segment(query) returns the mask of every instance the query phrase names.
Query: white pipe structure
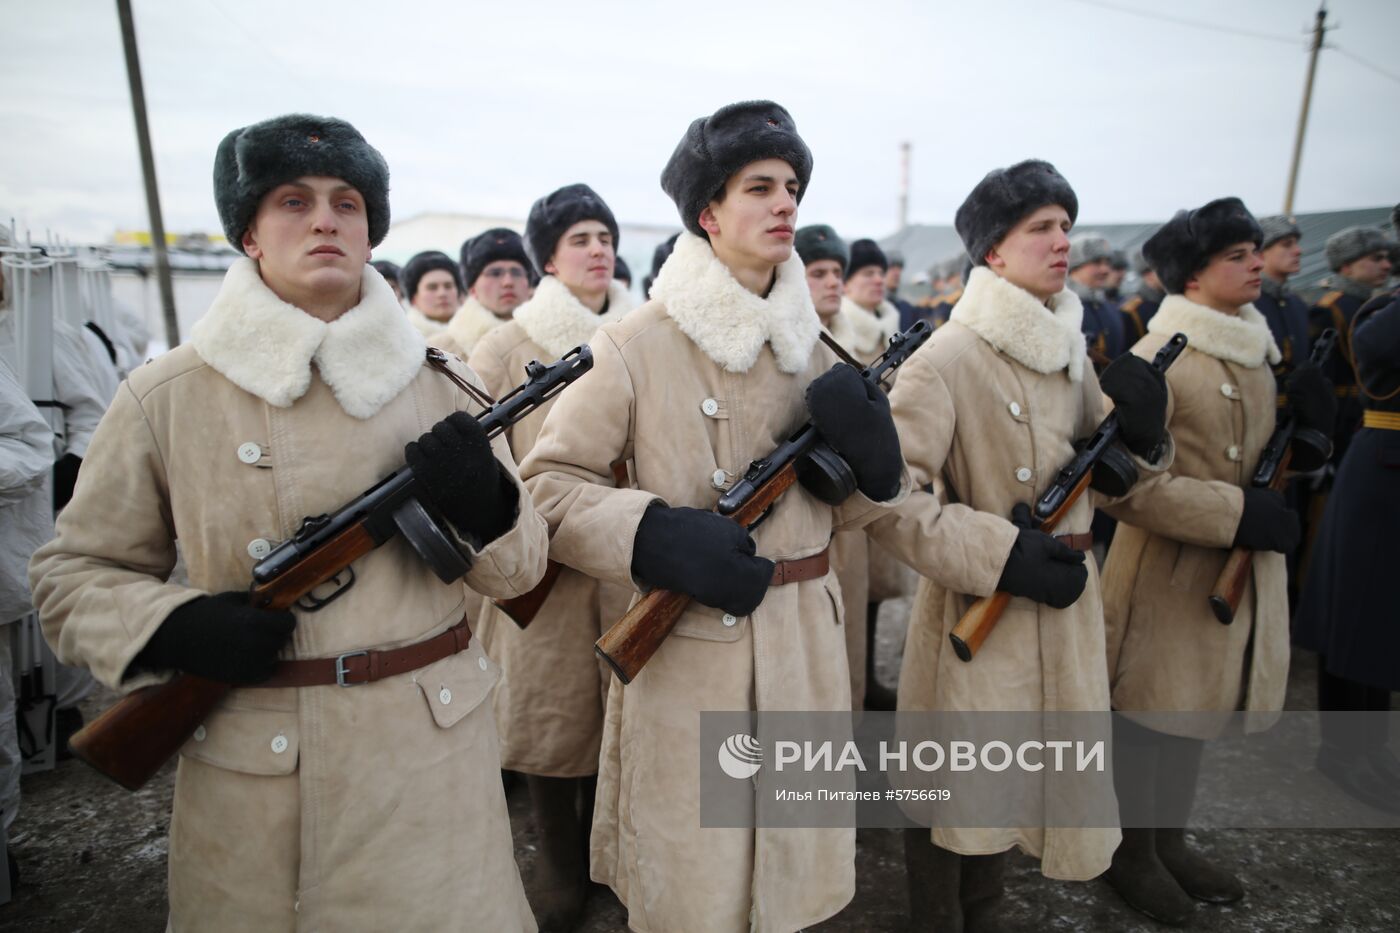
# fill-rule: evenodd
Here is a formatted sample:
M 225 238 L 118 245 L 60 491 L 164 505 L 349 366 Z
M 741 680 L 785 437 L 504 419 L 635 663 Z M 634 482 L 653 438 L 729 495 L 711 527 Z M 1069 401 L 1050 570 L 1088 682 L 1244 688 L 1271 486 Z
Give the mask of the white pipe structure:
M 81 293 L 77 253 L 71 249 L 55 246 L 47 249 L 48 257 L 55 263 L 54 288 L 54 308 L 58 319 L 80 329 L 90 318 L 84 308 Z
M 57 435 L 62 429 L 62 416 L 55 403 L 56 395 L 53 372 L 54 262 L 35 250 L 22 247 L 0 248 L 10 308 L 3 325 L 13 330 L 14 336 L 12 343 L 15 358 L 10 361 L 18 379 Z
M 110 338 L 116 329 L 114 310 L 112 306 L 112 292 L 110 272 L 110 265 L 98 256 L 88 256 L 80 259 L 78 265 L 80 291 L 91 318 Z
M 57 436 L 63 429 L 63 418 L 56 402 L 53 363 L 53 337 L 55 262 L 35 249 L 24 247 L 0 247 L 0 266 L 3 270 L 8 309 L 0 313 L 0 326 L 13 329 L 14 341 L 0 341 L 13 347 L 14 357 L 11 362 L 17 378 Z M 14 667 L 18 701 L 21 693 L 32 703 L 16 709 L 16 715 L 35 744 L 23 761 L 22 773 L 51 770 L 56 764 L 56 749 L 53 743 L 57 676 L 56 659 L 42 637 L 37 615 L 32 613 L 15 623 Z

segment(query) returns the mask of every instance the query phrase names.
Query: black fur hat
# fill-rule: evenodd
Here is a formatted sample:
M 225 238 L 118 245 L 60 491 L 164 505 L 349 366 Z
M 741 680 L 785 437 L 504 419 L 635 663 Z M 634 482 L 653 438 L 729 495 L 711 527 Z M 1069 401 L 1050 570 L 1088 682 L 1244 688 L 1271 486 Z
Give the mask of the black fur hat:
M 288 114 L 228 132 L 216 150 L 213 177 L 216 204 L 228 244 L 242 252 L 242 239 L 263 195 L 279 185 L 307 176 L 328 176 L 340 178 L 356 188 L 365 200 L 371 246 L 377 246 L 387 234 L 390 222 L 387 162 L 350 123 L 337 119 L 304 114 Z
M 653 254 L 650 273 L 643 277 L 643 291 L 649 298 L 652 285 L 664 264 L 674 250 L 679 234 L 677 232 L 655 247 Z
M 1259 224 L 1238 197 L 1229 197 L 1215 200 L 1195 210 L 1179 211 L 1143 244 L 1143 256 L 1156 272 L 1166 291 L 1171 294 L 1182 294 L 1189 279 L 1206 266 L 1214 255 L 1236 243 L 1251 241 L 1257 246 L 1262 242 L 1263 234 Z
M 530 274 L 532 267 L 520 234 L 508 228 L 492 228 L 463 242 L 460 252 L 460 261 L 462 276 L 466 289 L 470 289 L 485 268 L 493 262 L 505 260 L 518 262 Z
M 604 224 L 612 234 L 614 251 L 619 245 L 618 225 L 609 207 L 589 186 L 580 183 L 565 186 L 537 200 L 529 210 L 524 237 L 526 247 L 538 272 L 544 275 L 544 268 L 554 252 L 559 240 L 573 224 L 586 220 L 595 220 Z
M 699 223 L 699 215 L 735 172 L 753 162 L 770 158 L 783 159 L 793 168 L 798 180 L 797 201 L 805 195 L 813 164 L 811 152 L 800 136 L 788 111 L 770 100 L 737 102 L 721 108 L 712 115 L 693 120 L 661 173 L 661 187 L 677 206 L 684 226 L 695 235 L 708 238 Z
M 850 253 L 848 247 L 831 226 L 821 224 L 814 224 L 799 228 L 795 233 L 794 246 L 803 263 L 809 265 L 813 262 L 830 259 L 838 261 L 844 271 L 850 262 Z
M 375 260 L 370 263 L 386 280 L 396 284 L 399 280 L 401 269 L 397 264 L 387 260 Z
M 845 269 L 844 277 L 847 281 L 858 271 L 867 266 L 878 266 L 883 271 L 888 271 L 888 263 L 885 253 L 875 241 L 866 237 L 852 242 L 850 249 L 850 255 L 849 262 Z
M 409 259 L 402 269 L 400 275 L 400 283 L 405 299 L 411 303 L 415 295 L 419 282 L 426 273 L 436 270 L 443 270 L 450 273 L 459 291 L 464 291 L 460 271 L 457 264 L 443 252 L 432 250 L 419 253 Z
M 1029 214 L 1046 205 L 1055 204 L 1064 207 L 1072 224 L 1077 219 L 1078 200 L 1071 186 L 1050 163 L 1040 160 L 1026 160 L 1004 169 L 996 169 L 986 175 L 974 188 L 956 212 L 955 227 L 974 265 L 985 265 L 987 253 L 1010 232 L 1013 227 Z
M 630 286 L 632 279 L 631 271 L 624 259 L 620 256 L 616 256 L 614 263 L 614 274 L 613 278 L 624 282 Z

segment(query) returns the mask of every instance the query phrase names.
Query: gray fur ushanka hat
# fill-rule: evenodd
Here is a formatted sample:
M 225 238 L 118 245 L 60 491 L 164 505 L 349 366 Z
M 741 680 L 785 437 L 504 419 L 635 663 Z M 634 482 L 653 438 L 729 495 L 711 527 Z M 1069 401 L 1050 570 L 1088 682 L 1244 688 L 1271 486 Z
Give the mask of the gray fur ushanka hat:
M 1070 249 L 1067 261 L 1069 270 L 1072 271 L 1080 266 L 1104 260 L 1112 260 L 1114 250 L 1108 240 L 1101 236 L 1086 233 L 1070 238 Z
M 1046 205 L 1057 204 L 1065 209 L 1071 222 L 1076 221 L 1078 208 L 1077 196 L 1062 175 L 1048 162 L 1032 159 L 990 172 L 977 184 L 956 212 L 954 227 L 963 241 L 973 265 L 985 265 L 987 253 L 1010 232 L 1013 227 L 1029 214 Z
M 1377 252 L 1390 250 L 1392 243 L 1378 227 L 1354 226 L 1342 230 L 1329 237 L 1325 246 L 1325 252 L 1329 267 L 1334 272 L 1340 272 L 1342 267 L 1356 260 Z
M 600 196 L 585 184 L 577 183 L 562 187 L 534 202 L 528 214 L 524 238 L 525 244 L 536 269 L 541 275 L 545 274 L 544 267 L 554 253 L 559 240 L 571 226 L 585 220 L 595 220 L 604 224 L 612 235 L 614 252 L 619 245 L 619 229 L 613 213 Z
M 684 226 L 695 235 L 708 238 L 699 221 L 699 215 L 723 188 L 731 175 L 747 164 L 769 158 L 781 159 L 792 167 L 798 179 L 797 201 L 805 195 L 813 164 L 811 152 L 800 136 L 788 111 L 772 101 L 761 100 L 736 103 L 720 108 L 711 116 L 698 118 L 692 122 L 662 171 L 661 187 L 677 206 Z
M 1192 211 L 1181 210 L 1143 244 L 1143 255 L 1156 272 L 1166 291 L 1172 294 L 1182 294 L 1189 279 L 1208 264 L 1212 256 L 1234 244 L 1251 240 L 1257 247 L 1262 241 L 1262 231 L 1258 223 L 1238 197 L 1228 197 L 1212 201 Z
M 1266 249 L 1273 244 L 1289 236 L 1301 238 L 1301 231 L 1294 217 L 1286 215 L 1273 215 L 1258 219 L 1262 234 L 1261 249 Z
M 213 175 L 216 204 L 227 241 L 241 252 L 241 240 L 264 195 L 277 186 L 307 176 L 328 176 L 342 179 L 360 192 L 365 201 L 371 246 L 378 246 L 389 230 L 388 166 L 381 154 L 347 121 L 305 114 L 287 114 L 229 132 L 217 147 Z
M 794 247 L 803 263 L 809 265 L 814 262 L 829 259 L 838 261 L 844 271 L 849 262 L 849 251 L 847 246 L 831 226 L 823 224 L 814 224 L 799 228 L 794 235 Z

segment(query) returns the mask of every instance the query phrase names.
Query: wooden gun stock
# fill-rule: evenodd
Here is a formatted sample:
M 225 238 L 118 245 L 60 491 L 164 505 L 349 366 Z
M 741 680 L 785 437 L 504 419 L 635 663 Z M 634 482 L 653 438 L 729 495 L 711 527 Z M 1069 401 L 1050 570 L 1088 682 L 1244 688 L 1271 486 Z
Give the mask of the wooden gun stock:
M 1011 598 L 1010 594 L 999 591 L 990 596 L 978 599 L 959 620 L 950 634 L 949 638 L 959 659 L 965 662 L 971 661 L 1001 617 Z M 1090 484 L 1092 474 L 1086 473 L 1055 512 L 1041 523 L 1040 530 L 1046 533 L 1051 533 Z
M 1231 624 L 1252 576 L 1252 552 L 1249 548 L 1233 548 L 1209 596 L 1209 603 L 1213 613 L 1221 624 Z M 1277 428 L 1261 456 L 1261 461 L 1252 484 L 1282 492 L 1286 484 L 1285 475 L 1291 461 L 1297 423 L 1291 414 L 1285 423 Z M 1314 341 L 1308 362 L 1322 369 L 1326 367 L 1339 339 L 1338 331 L 1328 327 Z M 1272 458 L 1270 449 L 1277 443 L 1285 444 L 1277 457 L 1277 466 L 1270 477 L 1266 474 Z M 1267 484 L 1261 482 L 1267 475 Z
M 130 791 L 138 791 L 182 745 L 232 689 L 231 685 L 181 673 L 165 683 L 140 689 L 124 697 L 71 737 L 68 744 L 75 756 Z
M 595 651 L 613 670 L 624 684 L 630 684 L 675 627 L 691 600 L 691 596 L 666 590 L 653 590 L 637 603 L 595 643 Z M 760 487 L 752 498 L 729 517 L 746 528 L 755 523 L 797 479 L 795 463 L 789 463 Z
M 178 674 L 165 683 L 144 687 L 126 695 L 68 739 L 73 755 L 130 791 L 139 790 L 179 749 L 232 689 L 232 685 L 187 674 Z M 273 582 L 250 590 L 250 601 L 263 609 L 287 609 L 317 586 L 332 579 L 351 562 L 375 547 L 372 539 L 361 526 L 356 524 Z
M 1227 625 L 1232 623 L 1245 591 L 1252 577 L 1252 549 L 1237 547 L 1232 549 L 1225 565 L 1218 577 L 1209 597 L 1209 603 L 1213 613 L 1220 623 Z M 1285 450 L 1279 462 L 1279 466 L 1268 488 L 1281 492 L 1286 484 L 1285 474 L 1291 458 L 1291 450 Z
M 964 662 L 971 661 L 1003 613 L 1011 597 L 1007 592 L 998 591 L 989 597 L 978 599 L 960 619 L 950 634 L 950 640 L 957 655 Z

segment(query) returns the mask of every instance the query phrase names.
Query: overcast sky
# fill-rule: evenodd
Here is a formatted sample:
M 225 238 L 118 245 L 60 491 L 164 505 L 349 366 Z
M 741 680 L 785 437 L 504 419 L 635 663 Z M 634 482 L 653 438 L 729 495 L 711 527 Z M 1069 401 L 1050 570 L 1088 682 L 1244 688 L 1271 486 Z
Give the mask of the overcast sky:
M 287 0 L 134 0 L 135 15 L 167 231 L 218 230 L 210 180 L 214 148 L 228 129 L 297 110 L 338 116 L 354 123 L 389 160 L 394 217 L 439 210 L 523 217 L 533 199 L 567 182 L 589 182 L 626 222 L 672 224 L 677 214 L 656 179 L 689 120 L 734 100 L 769 97 L 788 107 L 815 155 L 815 169 L 800 221 L 832 223 L 847 237 L 882 236 L 896 229 L 900 141 L 913 143 L 910 221 L 948 224 L 961 199 L 988 169 L 1032 156 L 1051 159 L 1077 188 L 1083 222 L 1150 220 L 1222 195 L 1237 194 L 1259 215 L 1281 208 L 1307 61 L 1305 35 L 1317 8 L 1315 0 L 989 0 L 985 2 L 622 3 L 616 2 L 291 2 Z M 83 241 L 103 241 L 117 228 L 148 226 L 115 7 L 111 0 L 0 0 L 0 217 Z M 1321 57 L 1295 209 L 1305 211 L 1391 204 L 1400 199 L 1400 69 L 1392 55 L 1400 36 L 1400 4 L 1391 0 L 1329 0 L 1329 19 L 1339 25 Z M 1209 24 L 1208 29 L 1134 15 L 1133 10 Z

